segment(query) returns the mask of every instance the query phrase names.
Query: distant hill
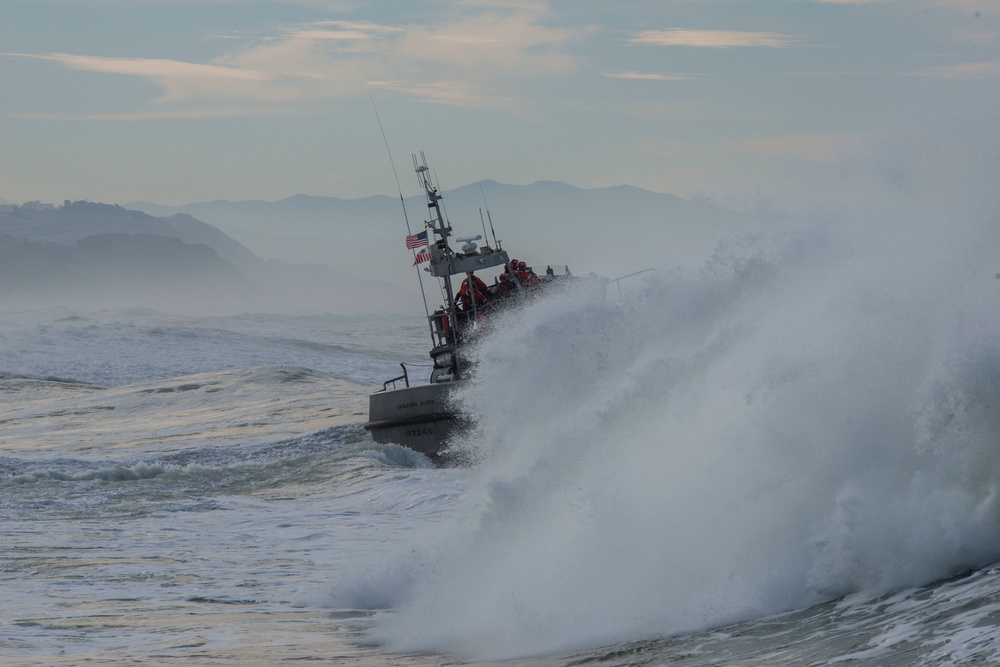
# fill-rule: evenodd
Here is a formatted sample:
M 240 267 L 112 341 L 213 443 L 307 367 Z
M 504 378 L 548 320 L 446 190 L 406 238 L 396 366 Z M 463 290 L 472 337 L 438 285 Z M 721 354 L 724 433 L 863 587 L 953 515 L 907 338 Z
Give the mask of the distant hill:
M 22 307 L 36 303 L 88 303 L 177 307 L 193 305 L 225 307 L 232 309 L 316 309 L 337 312 L 412 312 L 415 295 L 383 282 L 359 280 L 349 274 L 322 265 L 300 265 L 262 258 L 218 229 L 182 212 L 161 218 L 117 205 L 68 201 L 59 207 L 35 202 L 0 209 L 0 305 Z
M 722 238 L 761 227 L 762 222 L 754 215 L 730 211 L 707 203 L 691 201 L 630 186 L 584 189 L 559 182 L 545 181 L 527 185 L 507 185 L 491 181 L 484 181 L 444 191 L 444 205 L 457 235 L 484 234 L 480 213 L 487 206 L 498 238 L 513 255 L 534 265 L 567 264 L 577 273 L 595 272 L 611 277 L 644 268 L 700 267 Z M 384 196 L 349 199 L 301 195 L 278 201 L 213 201 L 171 207 L 136 201 L 128 206 L 159 216 L 187 213 L 224 230 L 260 255 L 295 262 L 323 263 L 364 278 L 389 280 L 401 285 L 414 285 L 414 272 L 403 239 L 406 232 L 400 200 Z M 405 199 L 411 230 L 418 231 L 427 215 L 423 194 Z M 486 221 L 486 239 L 492 244 L 492 234 Z
M 0 234 L 0 284 L 3 290 L 2 303 L 21 306 L 60 303 L 111 306 L 124 304 L 184 305 L 196 298 L 202 302 L 214 298 L 230 300 L 237 296 L 247 298 L 254 292 L 252 284 L 231 264 L 221 259 L 215 251 L 204 245 L 187 244 L 174 237 L 143 234 L 112 233 L 89 236 L 72 245 L 41 241 L 33 241 Z
M 68 202 L 59 207 L 31 204 L 0 211 L 0 233 L 31 241 L 43 241 L 71 245 L 90 236 L 105 234 L 141 234 L 176 238 L 188 244 L 203 244 L 213 249 L 222 258 L 243 270 L 254 270 L 260 260 L 253 252 L 215 228 L 188 215 L 175 215 L 167 219 L 158 218 L 137 210 L 126 209 L 121 206 L 82 201 Z
M 37 202 L 0 208 L 0 233 L 25 241 L 73 246 L 94 235 L 127 234 L 174 238 L 183 243 L 210 247 L 220 260 L 236 268 L 254 291 L 249 308 L 317 308 L 337 312 L 373 311 L 414 312 L 421 308 L 415 278 L 419 275 L 403 242 L 407 229 L 399 199 L 385 196 L 346 199 L 300 195 L 277 201 L 216 201 L 173 206 L 136 202 L 125 206 L 68 201 L 59 207 Z M 629 186 L 583 189 L 553 180 L 515 186 L 483 181 L 444 191 L 444 208 L 457 236 L 482 234 L 492 246 L 494 233 L 512 255 L 543 271 L 546 264 L 567 265 L 578 275 L 592 272 L 612 278 L 647 268 L 664 270 L 701 268 L 723 238 L 766 227 L 758 216 Z M 422 193 L 404 200 L 411 231 L 421 230 L 428 211 Z M 134 253 L 140 250 L 118 244 L 113 252 Z M 173 261 L 177 267 L 184 264 L 178 254 Z
M 224 200 L 175 206 L 168 206 L 135 201 L 127 206 L 158 216 L 167 216 L 184 213 L 206 221 L 252 249 L 258 256 L 294 263 L 322 264 L 369 280 L 386 280 L 416 290 L 414 277 L 402 239 L 406 232 L 398 199 L 380 196 L 353 200 L 300 195 L 274 202 L 255 200 L 233 202 Z M 415 230 L 421 219 L 414 218 Z

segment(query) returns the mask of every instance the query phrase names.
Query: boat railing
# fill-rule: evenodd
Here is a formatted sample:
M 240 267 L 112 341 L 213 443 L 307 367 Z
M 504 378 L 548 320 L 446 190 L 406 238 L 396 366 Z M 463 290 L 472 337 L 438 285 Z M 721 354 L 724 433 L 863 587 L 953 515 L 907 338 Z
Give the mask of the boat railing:
M 403 374 L 402 375 L 388 380 L 384 382 L 382 391 L 388 391 L 388 385 L 392 384 L 394 389 L 396 389 L 396 382 L 402 380 L 407 388 L 410 386 L 408 378 L 408 374 L 407 369 L 405 363 L 400 362 L 400 365 L 403 370 Z
M 656 270 L 652 268 L 648 268 L 638 271 L 609 280 L 609 282 L 613 282 L 617 285 L 620 298 L 622 293 L 621 290 L 621 281 L 624 279 L 629 278 L 643 274 L 649 272 Z

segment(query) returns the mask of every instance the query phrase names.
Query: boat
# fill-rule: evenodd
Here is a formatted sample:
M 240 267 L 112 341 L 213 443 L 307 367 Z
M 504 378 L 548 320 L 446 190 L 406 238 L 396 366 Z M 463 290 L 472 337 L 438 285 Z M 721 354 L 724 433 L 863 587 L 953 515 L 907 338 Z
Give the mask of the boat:
M 425 195 L 430 219 L 424 222 L 424 232 L 411 235 L 408 222 L 408 247 L 414 250 L 414 265 L 428 264 L 422 269 L 438 280 L 444 305 L 430 313 L 424 296 L 425 311 L 430 329 L 432 369 L 427 384 L 412 384 L 407 366 L 401 362 L 402 374 L 386 381 L 381 389 L 369 396 L 369 421 L 363 426 L 377 443 L 393 443 L 410 448 L 436 460 L 443 459 L 451 437 L 470 425 L 455 407 L 452 393 L 470 375 L 473 361 L 463 353 L 496 312 L 520 301 L 523 296 L 558 277 L 551 266 L 539 277 L 525 263 L 510 257 L 493 235 L 493 245 L 476 243 L 484 238 L 480 235 L 455 238 L 461 245 L 457 251 L 450 246 L 452 229 L 441 208 L 442 195 L 432 181 L 426 159 L 421 152 L 420 160 L 413 156 L 414 168 Z M 501 270 L 491 285 L 475 274 L 490 269 Z M 458 291 L 453 284 L 453 278 L 462 277 Z M 564 266 L 559 278 L 570 274 Z

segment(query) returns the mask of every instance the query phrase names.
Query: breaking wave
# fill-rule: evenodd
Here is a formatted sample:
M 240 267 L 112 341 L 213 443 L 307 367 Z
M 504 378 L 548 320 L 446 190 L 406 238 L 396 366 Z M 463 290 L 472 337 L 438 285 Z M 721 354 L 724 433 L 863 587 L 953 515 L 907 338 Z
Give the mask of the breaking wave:
M 379 577 L 364 576 L 369 596 L 394 608 L 382 616 L 375 637 L 394 649 L 443 651 L 481 658 L 510 658 L 689 632 L 810 605 L 853 593 L 874 595 L 934 581 L 1000 560 L 1000 304 L 998 204 L 977 191 L 972 206 L 951 208 L 917 199 L 898 208 L 872 204 L 813 218 L 792 231 L 726 241 L 698 276 L 655 276 L 619 299 L 598 298 L 586 283 L 513 314 L 481 345 L 475 381 L 462 394 L 464 409 L 479 425 L 458 447 L 477 460 L 463 506 L 449 524 L 427 531 Z

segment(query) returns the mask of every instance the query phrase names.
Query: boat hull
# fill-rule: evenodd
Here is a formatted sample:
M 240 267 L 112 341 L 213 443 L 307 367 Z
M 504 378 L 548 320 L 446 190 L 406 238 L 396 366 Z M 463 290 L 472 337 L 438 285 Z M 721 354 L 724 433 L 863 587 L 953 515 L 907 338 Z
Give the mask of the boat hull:
M 438 457 L 447 445 L 449 437 L 458 430 L 459 420 L 450 405 L 450 395 L 453 385 L 441 383 L 415 386 L 378 392 L 370 395 L 369 408 L 369 420 L 364 426 L 371 434 L 374 441 L 385 444 L 393 443 L 408 447 L 431 457 Z

